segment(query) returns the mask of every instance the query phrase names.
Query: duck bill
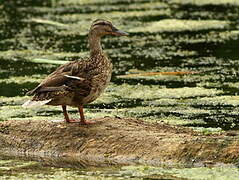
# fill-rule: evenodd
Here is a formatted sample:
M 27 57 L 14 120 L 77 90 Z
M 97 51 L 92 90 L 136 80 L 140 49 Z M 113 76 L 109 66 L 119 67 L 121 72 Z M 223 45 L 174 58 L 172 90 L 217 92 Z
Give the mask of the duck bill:
M 128 36 L 129 34 L 123 31 L 117 29 L 111 33 L 113 34 L 111 35 L 120 36 Z

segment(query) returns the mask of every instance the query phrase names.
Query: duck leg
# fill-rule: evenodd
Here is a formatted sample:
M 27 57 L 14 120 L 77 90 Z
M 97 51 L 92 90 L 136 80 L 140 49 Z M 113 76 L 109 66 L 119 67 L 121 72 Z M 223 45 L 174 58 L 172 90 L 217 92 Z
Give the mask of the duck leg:
M 67 110 L 65 105 L 62 105 L 62 108 L 65 120 L 67 123 L 77 123 L 75 122 L 85 125 L 92 124 L 96 123 L 91 121 L 86 121 L 84 115 L 83 111 L 83 107 L 82 105 L 78 107 L 78 108 L 80 115 L 81 120 L 80 118 L 80 120 L 74 119 L 70 119 L 68 115 Z
M 67 110 L 65 105 L 62 105 L 62 108 L 64 116 L 66 122 L 68 123 L 81 122 L 81 121 L 73 119 L 70 119 L 68 115 Z
M 78 108 L 80 115 L 81 120 L 80 123 L 85 125 L 90 124 L 94 124 L 95 122 L 90 121 L 86 121 L 84 116 L 83 107 L 81 104 Z

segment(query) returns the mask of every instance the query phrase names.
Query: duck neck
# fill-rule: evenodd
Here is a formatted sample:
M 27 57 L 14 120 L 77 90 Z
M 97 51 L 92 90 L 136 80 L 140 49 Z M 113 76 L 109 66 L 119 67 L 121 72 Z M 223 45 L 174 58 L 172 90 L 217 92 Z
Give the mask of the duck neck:
M 94 33 L 90 32 L 89 35 L 89 44 L 90 52 L 90 56 L 92 59 L 98 55 L 100 54 L 104 54 L 103 53 L 101 45 L 101 37 Z

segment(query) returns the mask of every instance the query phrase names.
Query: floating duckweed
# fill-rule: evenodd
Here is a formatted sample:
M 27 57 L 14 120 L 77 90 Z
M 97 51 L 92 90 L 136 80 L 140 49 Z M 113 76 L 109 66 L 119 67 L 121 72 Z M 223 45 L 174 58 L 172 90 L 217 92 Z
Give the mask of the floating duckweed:
M 126 84 L 124 84 L 119 87 L 115 87 L 115 90 L 119 90 L 117 91 L 113 92 L 112 93 L 118 96 L 121 96 L 121 98 L 139 99 L 143 99 L 145 100 L 149 99 L 168 98 L 185 98 L 203 96 L 214 96 L 222 93 L 222 91 L 214 89 L 209 89 L 197 87 L 193 88 L 186 87 L 184 88 L 160 88 L 159 86 L 153 85 L 150 86 L 140 85 L 131 86 Z
M 170 19 L 167 19 L 159 21 L 155 22 L 152 22 L 144 25 L 144 27 L 140 27 L 131 29 L 130 31 L 133 32 L 171 32 L 190 31 L 198 31 L 202 30 L 219 29 L 224 29 L 229 26 L 229 22 L 228 21 L 210 20 L 186 20 Z
M 43 166 L 38 162 L 31 161 L 11 160 L 1 160 L 0 164 L 4 164 L 0 170 L 1 175 L 1 179 L 5 180 L 6 179 L 17 180 L 21 179 L 28 180 L 47 179 L 51 180 L 56 179 L 66 179 L 70 180 L 85 179 L 104 179 L 108 180 L 117 179 L 132 179 L 139 180 L 143 178 L 150 179 L 172 179 L 185 178 L 189 180 L 213 180 L 211 179 L 220 180 L 237 180 L 239 177 L 239 173 L 238 168 L 232 166 L 214 167 L 210 168 L 206 167 L 190 168 L 175 168 L 144 166 L 125 166 L 117 168 L 97 168 L 91 169 L 89 168 L 85 170 L 81 169 L 56 168 L 54 168 Z M 26 173 L 26 168 L 28 168 Z
M 222 96 L 218 97 L 214 97 L 210 98 L 211 97 L 206 97 L 198 99 L 199 100 L 195 103 L 198 105 L 203 105 L 203 106 L 207 105 L 216 106 L 214 107 L 219 106 L 229 106 L 227 105 L 234 106 L 239 106 L 239 96 Z
M 10 50 L 6 51 L 1 51 L 0 56 L 2 59 L 18 60 L 22 59 L 27 60 L 31 62 L 35 62 L 39 61 L 39 63 L 43 63 L 39 60 L 43 58 L 46 62 L 49 58 L 49 61 L 52 61 L 53 64 L 55 64 L 54 61 L 55 59 L 57 63 L 58 62 L 57 60 L 61 59 L 65 59 L 78 57 L 82 57 L 86 56 L 86 52 L 78 53 L 54 52 L 48 51 L 26 50 Z M 67 62 L 66 60 L 65 64 Z
M 40 83 L 42 81 L 43 77 L 43 76 L 38 75 L 35 75 L 31 76 L 16 76 L 18 77 L 13 76 L 5 79 L 0 79 L 0 83 L 4 83 L 3 82 L 7 84 L 10 83 L 22 84 L 25 83 Z
M 189 5 L 187 4 L 194 5 L 202 6 L 209 5 L 228 5 L 239 6 L 239 2 L 236 0 L 169 0 L 170 3 L 177 3 L 181 5 L 183 4 L 184 5 Z
M 192 126 L 193 124 L 194 126 L 198 124 L 203 125 L 201 124 L 205 124 L 205 121 L 204 123 L 201 119 L 201 121 L 197 119 L 193 120 L 182 118 L 175 116 L 172 115 L 168 116 L 164 116 L 161 118 L 157 118 L 156 122 L 162 122 L 173 125 L 183 125 L 181 126 L 190 125 Z M 148 120 L 149 122 L 153 120 Z M 204 129 L 203 127 L 202 129 Z
M 211 128 L 197 127 L 190 127 L 195 131 L 200 132 L 204 134 L 204 135 L 217 134 L 224 132 L 221 128 Z
M 5 106 L 19 105 L 23 104 L 23 102 L 27 100 L 27 97 L 13 96 L 15 97 L 8 97 L 0 96 L 0 107 L 4 105 Z

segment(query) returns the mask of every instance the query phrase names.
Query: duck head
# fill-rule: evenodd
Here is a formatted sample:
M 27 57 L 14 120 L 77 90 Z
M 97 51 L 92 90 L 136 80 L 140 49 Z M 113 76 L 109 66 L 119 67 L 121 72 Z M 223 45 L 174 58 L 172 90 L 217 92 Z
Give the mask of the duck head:
M 93 22 L 90 29 L 90 33 L 92 34 L 92 33 L 96 35 L 101 37 L 102 36 L 106 35 L 121 36 L 126 36 L 129 34 L 125 32 L 118 29 L 114 26 L 113 26 L 111 22 L 101 19 L 98 19 L 94 21 Z

